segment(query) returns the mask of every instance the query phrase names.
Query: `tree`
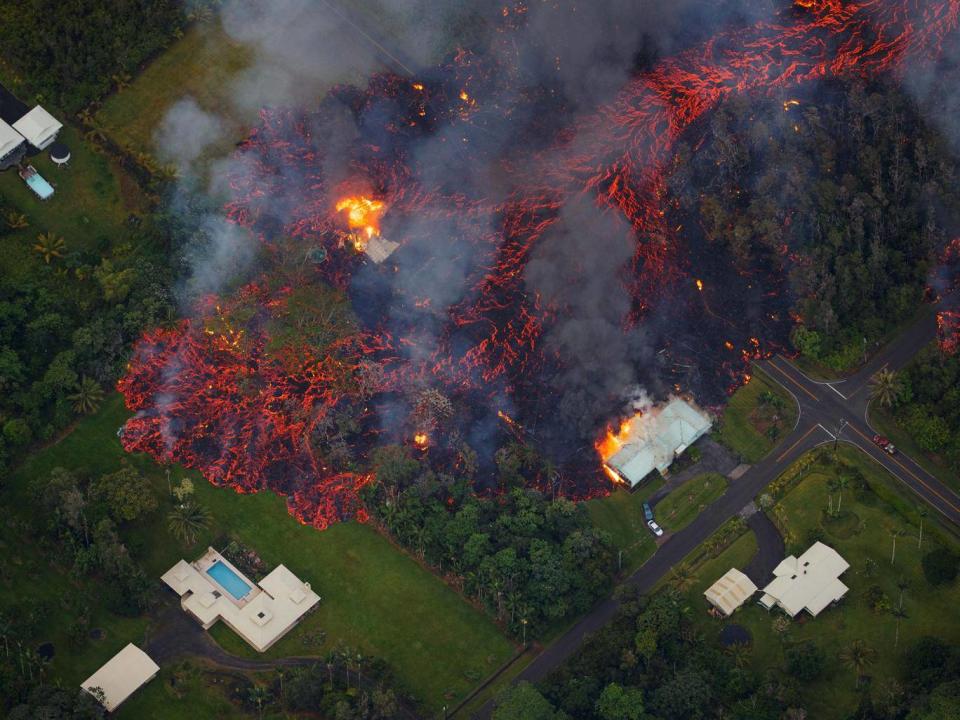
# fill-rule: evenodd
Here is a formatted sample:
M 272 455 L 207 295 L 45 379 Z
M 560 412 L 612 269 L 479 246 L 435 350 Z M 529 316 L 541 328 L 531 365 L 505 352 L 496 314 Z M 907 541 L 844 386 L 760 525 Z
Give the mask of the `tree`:
M 696 582 L 696 575 L 687 563 L 680 563 L 673 568 L 670 574 L 670 583 L 679 593 L 686 593 Z
M 249 688 L 248 695 L 250 701 L 257 709 L 258 713 L 258 717 L 262 720 L 263 714 L 263 706 L 269 701 L 270 697 L 269 693 L 266 687 L 262 685 L 256 684 Z
M 927 582 L 934 586 L 944 585 L 952 582 L 957 577 L 960 558 L 948 549 L 940 547 L 925 554 L 920 562 Z
M 855 672 L 856 676 L 856 687 L 859 688 L 861 680 L 866 669 L 875 661 L 877 654 L 875 650 L 867 645 L 861 640 L 855 639 L 845 648 L 839 654 L 839 658 L 844 665 Z
M 611 683 L 604 688 L 596 704 L 596 709 L 602 720 L 640 720 L 644 714 L 643 692 L 638 688 L 625 688 L 616 683 Z
M 836 485 L 838 493 L 837 513 L 839 514 L 842 501 L 842 492 L 850 486 L 850 478 L 844 475 L 842 475 L 837 478 Z
M 799 680 L 805 682 L 809 682 L 819 677 L 823 670 L 826 657 L 822 650 L 814 642 L 804 642 L 790 648 L 786 651 L 787 667 L 788 672 Z
M 896 607 L 891 610 L 891 614 L 896 618 L 895 643 L 895 648 L 898 646 L 900 626 L 901 620 L 909 617 L 905 610 L 901 607 Z
M 871 397 L 877 400 L 882 407 L 891 407 L 897 400 L 900 394 L 901 386 L 898 375 L 893 371 L 888 369 L 880 369 L 871 379 Z
M 95 380 L 84 375 L 76 386 L 76 392 L 66 397 L 73 405 L 75 412 L 82 414 L 93 414 L 98 410 L 104 398 L 103 388 Z
M 492 716 L 494 720 L 559 720 L 566 718 L 565 714 L 557 711 L 545 697 L 532 685 L 526 682 L 522 682 L 502 692 L 495 702 L 495 708 Z
M 32 435 L 29 424 L 23 418 L 15 418 L 5 422 L 3 426 L 3 436 L 9 444 L 15 447 L 23 446 L 29 443 Z
M 132 465 L 125 463 L 120 470 L 102 476 L 91 484 L 91 493 L 93 497 L 105 502 L 112 517 L 118 522 L 132 521 L 144 514 L 156 509 L 158 502 L 149 483 Z
M 198 534 L 207 528 L 211 518 L 209 511 L 202 506 L 193 502 L 187 502 L 175 506 L 168 515 L 168 527 L 172 534 L 187 545 L 195 544 Z
M 34 249 L 41 257 L 48 266 L 53 259 L 62 259 L 66 249 L 66 243 L 64 238 L 54 235 L 51 231 L 37 236 L 37 241 L 34 246 Z
M 188 501 L 193 497 L 195 490 L 192 480 L 188 477 L 184 477 L 178 485 L 171 491 L 181 505 L 182 504 Z

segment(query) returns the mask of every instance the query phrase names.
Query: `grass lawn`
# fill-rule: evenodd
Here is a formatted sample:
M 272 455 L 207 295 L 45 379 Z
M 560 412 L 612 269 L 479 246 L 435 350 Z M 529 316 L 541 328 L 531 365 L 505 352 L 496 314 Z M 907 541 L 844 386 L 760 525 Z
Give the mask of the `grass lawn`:
M 666 531 L 679 531 L 693 521 L 705 507 L 723 495 L 728 485 L 727 479 L 718 473 L 706 473 L 693 478 L 671 492 L 655 505 L 655 519 Z
M 130 215 L 144 210 L 143 199 L 133 180 L 118 166 L 105 156 L 91 151 L 75 129 L 65 125 L 59 136 L 71 149 L 72 158 L 68 167 L 59 169 L 50 161 L 48 153 L 41 153 L 28 160 L 55 188 L 55 194 L 47 201 L 41 201 L 20 178 L 14 168 L 0 173 L 0 195 L 14 210 L 26 216 L 29 226 L 6 235 L 0 247 L 0 271 L 11 278 L 25 278 L 35 275 L 42 261 L 33 249 L 38 234 L 51 232 L 65 239 L 67 252 L 82 251 L 97 255 L 108 255 L 112 244 L 127 240 L 130 234 L 125 224 Z
M 323 532 L 299 524 L 287 512 L 284 500 L 272 493 L 245 495 L 213 487 L 194 474 L 197 500 L 212 511 L 214 522 L 193 548 L 185 548 L 170 536 L 163 518 L 170 504 L 162 498 L 160 510 L 122 533 L 149 573 L 157 578 L 181 557 L 192 558 L 216 538 L 230 534 L 257 550 L 269 568 L 281 562 L 313 585 L 323 600 L 316 610 L 264 656 L 317 655 L 341 642 L 388 661 L 402 682 L 432 711 L 456 701 L 509 657 L 514 648 L 493 623 L 430 573 L 395 548 L 369 526 L 346 522 Z M 5 501 L 29 513 L 29 500 L 25 488 L 30 479 L 59 466 L 75 468 L 93 476 L 116 469 L 124 456 L 150 477 L 159 496 L 166 496 L 166 473 L 146 456 L 126 456 L 116 437 L 116 429 L 129 417 L 120 396 L 114 393 L 98 414 L 83 421 L 67 438 L 30 458 L 12 477 Z M 52 670 L 68 684 L 78 683 L 128 641 L 141 642 L 147 621 L 116 619 L 98 608 L 93 625 L 107 628 L 108 639 L 71 652 L 64 640 L 68 614 L 58 607 L 47 624 L 58 649 Z M 52 598 L 84 589 L 71 582 L 66 575 L 20 542 L 23 572 L 31 573 L 23 582 L 4 583 L 6 593 L 17 587 L 38 587 Z M 216 631 L 230 650 L 252 656 L 258 655 L 230 632 Z M 158 593 L 167 598 L 168 591 L 157 580 Z M 187 473 L 175 467 L 174 482 Z
M 719 428 L 716 432 L 717 439 L 742 457 L 745 462 L 754 463 L 764 457 L 774 446 L 775 442 L 765 434 L 772 422 L 778 429 L 781 436 L 791 431 L 796 423 L 797 415 L 796 403 L 791 395 L 758 368 L 754 368 L 754 373 L 749 382 L 740 388 L 730 397 L 724 410 Z M 777 412 L 778 419 L 774 422 L 772 410 L 765 407 L 760 403 L 760 395 L 765 392 L 771 392 L 783 401 L 783 408 Z
M 928 516 L 920 549 L 915 500 L 902 497 L 888 473 L 854 448 L 841 448 L 840 457 L 848 467 L 815 464 L 801 482 L 778 502 L 777 521 L 784 526 L 788 552 L 801 553 L 809 544 L 809 532 L 819 527 L 824 542 L 836 549 L 852 565 L 841 579 L 851 589 L 840 605 L 826 609 L 815 619 L 803 613 L 791 622 L 782 637 L 771 626 L 777 615 L 748 602 L 731 620 L 746 627 L 754 638 L 751 661 L 756 671 L 785 667 L 785 651 L 794 643 L 813 640 L 827 655 L 822 677 L 805 687 L 802 693 L 808 717 L 830 719 L 847 717 L 860 702 L 853 672 L 841 663 L 837 654 L 857 638 L 877 651 L 876 661 L 867 671 L 875 686 L 898 676 L 902 651 L 923 635 L 934 635 L 954 644 L 960 640 L 960 617 L 956 613 L 957 586 L 931 587 L 925 580 L 919 562 L 940 541 L 957 547 Z M 730 556 L 742 538 L 716 560 L 708 562 L 698 570 L 697 581 L 689 596 L 694 616 L 710 638 L 718 635 L 723 623 L 707 616 L 702 591 L 731 566 L 742 567 L 750 555 Z M 870 489 L 845 491 L 840 518 L 831 518 L 825 512 L 832 497 L 827 481 L 849 471 L 855 467 L 863 473 Z M 901 579 L 907 583 L 902 604 L 908 615 L 901 623 L 899 640 L 895 645 L 896 620 L 888 610 L 872 611 L 864 597 L 869 587 L 877 585 L 895 608 L 899 600 Z M 892 529 L 900 530 L 894 561 Z M 831 502 L 838 502 L 834 491 Z
M 622 566 L 624 574 L 630 574 L 644 563 L 655 551 L 656 547 L 653 536 L 646 525 L 642 504 L 662 486 L 664 480 L 658 476 L 656 480 L 643 485 L 633 492 L 618 486 L 606 497 L 589 500 L 585 506 L 594 525 L 608 532 L 617 548 L 623 551 Z

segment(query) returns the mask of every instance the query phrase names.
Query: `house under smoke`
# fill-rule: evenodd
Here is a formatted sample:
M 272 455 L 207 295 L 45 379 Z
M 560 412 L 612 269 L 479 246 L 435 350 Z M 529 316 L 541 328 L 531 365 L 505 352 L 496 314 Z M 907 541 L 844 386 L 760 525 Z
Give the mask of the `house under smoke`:
M 664 473 L 676 457 L 710 429 L 712 422 L 709 416 L 695 405 L 680 398 L 673 398 L 666 404 L 646 412 L 631 422 L 629 433 L 619 450 L 605 462 L 620 478 L 633 487 L 655 470 Z

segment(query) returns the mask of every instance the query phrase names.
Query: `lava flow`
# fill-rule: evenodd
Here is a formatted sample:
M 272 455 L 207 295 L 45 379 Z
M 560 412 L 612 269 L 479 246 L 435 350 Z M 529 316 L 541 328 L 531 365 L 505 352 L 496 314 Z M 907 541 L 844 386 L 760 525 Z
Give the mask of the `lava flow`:
M 485 405 L 499 428 L 494 409 L 509 403 L 518 409 L 508 428 L 532 428 L 528 440 L 574 449 L 570 431 L 593 436 L 597 427 L 576 431 L 558 419 L 552 385 L 569 364 L 561 343 L 544 340 L 573 309 L 528 287 L 524 275 L 544 242 L 562 230 L 567 209 L 582 199 L 620 221 L 633 255 L 619 278 L 630 292 L 621 328 L 625 334 L 648 332 L 656 357 L 633 362 L 642 379 L 662 388 L 691 390 L 710 403 L 744 380 L 750 360 L 778 348 L 789 332 L 789 300 L 778 292 L 790 268 L 790 251 L 771 268 L 754 268 L 755 279 L 730 272 L 712 252 L 693 253 L 681 230 L 665 223 L 669 200 L 662 173 L 675 141 L 724 97 L 733 93 L 763 94 L 846 73 L 869 75 L 893 71 L 909 60 L 936 56 L 946 35 L 956 28 L 960 0 L 802 0 L 769 21 L 721 33 L 633 78 L 614 100 L 559 128 L 549 119 L 569 117 L 551 94 L 518 87 L 520 62 L 511 65 L 511 26 L 501 32 L 502 51 L 483 58 L 463 51 L 415 82 L 391 75 L 375 75 L 366 91 L 342 86 L 318 109 L 263 111 L 261 123 L 239 149 L 243 170 L 232 176 L 228 218 L 256 233 L 273 253 L 263 274 L 231 300 L 209 300 L 191 320 L 145 334 L 119 387 L 135 414 L 123 431 L 124 448 L 199 469 L 209 480 L 244 492 L 271 489 L 286 495 L 295 516 L 318 527 L 361 513 L 356 490 L 370 479 L 356 470 L 380 438 L 434 452 L 442 438 L 415 427 L 385 427 L 375 416 L 378 402 L 417 387 L 439 387 L 466 409 L 449 426 L 467 438 Z M 344 197 L 329 175 L 316 129 L 348 107 L 358 135 L 349 150 L 348 168 L 364 191 Z M 321 284 L 348 294 L 359 321 L 351 332 L 321 332 L 333 311 L 321 298 L 299 297 L 302 288 Z M 391 266 L 375 267 L 356 251 L 382 230 L 400 245 Z M 595 460 L 582 451 L 559 458 L 589 479 L 597 474 Z M 599 443 L 601 458 L 610 457 L 624 428 Z M 492 129 L 518 124 L 517 136 L 504 143 Z M 586 479 L 573 494 L 592 495 L 601 484 Z M 444 157 L 432 163 L 416 151 L 428 145 Z M 496 177 L 495 190 L 475 180 L 477 176 Z M 608 416 L 615 415 L 621 399 L 610 396 Z M 669 331 L 656 317 L 669 314 Z

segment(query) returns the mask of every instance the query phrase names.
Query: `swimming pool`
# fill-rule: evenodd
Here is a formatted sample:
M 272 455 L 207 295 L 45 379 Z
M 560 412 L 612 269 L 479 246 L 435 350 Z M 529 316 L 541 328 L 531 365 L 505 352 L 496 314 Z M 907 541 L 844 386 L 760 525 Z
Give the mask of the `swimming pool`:
M 221 561 L 217 559 L 206 571 L 216 582 L 230 593 L 235 599 L 240 600 L 244 598 L 251 590 L 251 586 L 248 584 L 229 567 Z
M 35 173 L 26 178 L 26 182 L 35 193 L 44 201 L 54 194 L 54 189 L 42 176 L 37 173 Z

